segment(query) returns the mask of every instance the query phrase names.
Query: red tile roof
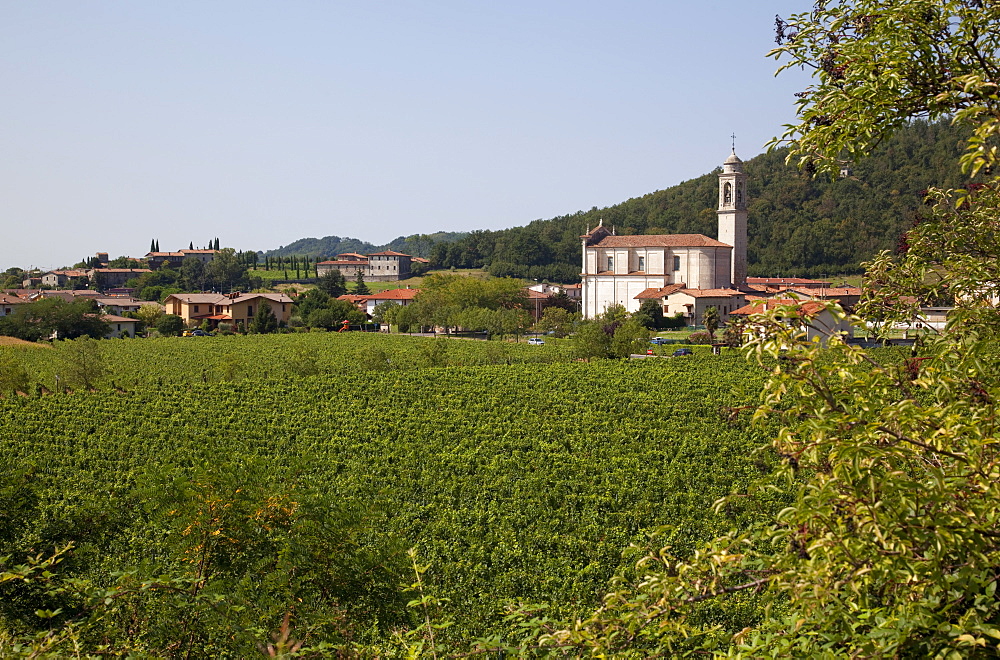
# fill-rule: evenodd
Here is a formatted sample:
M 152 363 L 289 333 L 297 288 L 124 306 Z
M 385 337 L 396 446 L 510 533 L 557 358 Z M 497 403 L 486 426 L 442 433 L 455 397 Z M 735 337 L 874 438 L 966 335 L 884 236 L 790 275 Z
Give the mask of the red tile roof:
M 332 260 L 330 261 L 326 261 L 320 262 L 316 265 L 344 266 L 348 266 L 352 265 L 357 266 L 364 266 L 368 265 L 368 260 Z
M 745 315 L 756 314 L 775 309 L 780 306 L 795 306 L 802 315 L 807 316 L 812 316 L 826 307 L 823 303 L 812 301 L 803 302 L 795 299 L 775 299 L 757 299 L 746 305 L 731 312 L 730 315 Z
M 390 250 L 386 250 L 381 252 L 369 254 L 368 257 L 375 256 L 391 256 L 410 257 L 410 255 Z
M 672 234 L 670 235 L 655 235 L 605 236 L 590 245 L 600 247 L 733 247 L 701 234 Z
M 92 270 L 93 272 L 100 273 L 147 273 L 152 271 L 146 268 L 97 268 Z
M 799 287 L 792 287 L 787 290 L 807 296 L 821 296 L 825 298 L 831 298 L 843 296 L 860 296 L 862 292 L 860 288 L 848 286 L 848 287 L 811 288 Z
M 634 299 L 659 299 L 684 288 L 686 284 L 678 283 L 659 288 L 655 287 L 646 289 L 634 297 Z
M 719 289 L 681 289 L 680 292 L 696 298 L 726 298 L 745 295 L 742 292 L 732 289 L 717 288 Z
M 379 293 L 366 296 L 366 300 L 412 300 L 420 293 L 420 289 L 391 289 Z

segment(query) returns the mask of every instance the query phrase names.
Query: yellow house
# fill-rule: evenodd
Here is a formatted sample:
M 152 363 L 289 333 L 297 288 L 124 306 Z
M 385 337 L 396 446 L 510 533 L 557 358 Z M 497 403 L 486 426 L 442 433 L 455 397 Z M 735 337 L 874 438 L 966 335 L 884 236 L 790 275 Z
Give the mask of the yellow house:
M 261 293 L 203 294 L 186 294 L 182 293 L 169 295 L 164 303 L 166 313 L 180 316 L 188 326 L 196 326 L 207 320 L 213 328 L 221 322 L 230 323 L 247 328 L 262 305 L 268 305 L 279 323 L 286 323 L 291 315 L 292 299 L 282 294 Z

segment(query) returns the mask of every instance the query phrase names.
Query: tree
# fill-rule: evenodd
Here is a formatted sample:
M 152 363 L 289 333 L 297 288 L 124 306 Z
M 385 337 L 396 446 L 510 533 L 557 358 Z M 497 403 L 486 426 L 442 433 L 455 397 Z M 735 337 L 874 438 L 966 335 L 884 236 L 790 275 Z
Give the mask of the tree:
M 718 329 L 720 321 L 720 317 L 718 309 L 713 306 L 709 306 L 704 310 L 702 317 L 703 323 L 711 338 L 714 342 L 715 331 Z
M 228 292 L 238 288 L 244 288 L 244 284 L 248 284 L 246 276 L 246 265 L 240 262 L 233 248 L 223 248 L 215 253 L 213 258 L 205 268 L 207 283 L 217 290 Z
M 369 295 L 370 291 L 365 282 L 363 272 L 359 269 L 356 274 L 355 284 L 353 293 L 356 295 Z
M 182 287 L 189 291 L 201 291 L 205 289 L 206 277 L 206 270 L 205 265 L 200 258 L 193 256 L 186 256 L 182 262 L 180 274 Z
M 644 354 L 648 344 L 650 334 L 648 329 L 641 324 L 637 319 L 628 319 L 617 328 L 611 340 L 610 351 L 613 357 L 626 358 L 633 354 Z
M 346 286 L 343 274 L 337 269 L 332 269 L 317 279 L 317 288 L 324 292 L 329 296 L 335 298 L 340 296 L 346 294 Z
M 112 268 L 131 268 L 135 265 L 133 259 L 127 256 L 119 256 L 109 262 L 107 267 Z
M 143 304 L 136 313 L 136 317 L 140 320 L 147 329 L 155 327 L 160 318 L 164 316 L 163 308 L 157 304 Z
M 638 311 L 631 315 L 639 322 L 648 329 L 654 330 L 663 327 L 664 321 L 662 306 L 657 300 L 651 299 L 647 299 L 642 302 Z
M 330 301 L 328 307 L 315 310 L 307 317 L 307 324 L 311 327 L 321 327 L 331 330 L 340 328 L 345 320 L 351 325 L 358 325 L 367 321 L 365 313 L 360 311 L 356 306 L 346 301 L 334 299 Z
M 268 334 L 278 330 L 278 321 L 271 309 L 270 304 L 265 298 L 259 298 L 258 305 L 253 319 L 248 330 L 250 333 L 259 334 Z
M 556 338 L 562 338 L 568 336 L 577 315 L 571 313 L 561 307 L 548 307 L 544 309 L 541 317 L 536 325 L 537 330 L 543 333 L 552 332 Z
M 180 316 L 172 314 L 166 314 L 157 320 L 155 328 L 163 336 L 179 336 L 184 328 L 184 321 Z
M 611 341 L 613 335 L 608 333 L 601 322 L 594 320 L 580 323 L 573 337 L 573 353 L 575 357 L 589 361 L 596 358 L 606 358 L 611 356 Z
M 296 304 L 299 315 L 304 319 L 308 318 L 311 313 L 318 309 L 326 308 L 330 302 L 330 296 L 318 287 L 307 290 L 297 298 Z
M 391 325 L 395 324 L 397 314 L 401 307 L 399 304 L 391 300 L 385 300 L 375 305 L 372 311 L 372 320 L 374 323 Z

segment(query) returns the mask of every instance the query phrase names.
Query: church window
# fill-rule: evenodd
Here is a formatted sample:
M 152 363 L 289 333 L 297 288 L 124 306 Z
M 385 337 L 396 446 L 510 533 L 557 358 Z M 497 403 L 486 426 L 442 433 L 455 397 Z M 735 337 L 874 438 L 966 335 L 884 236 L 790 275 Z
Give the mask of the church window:
M 645 271 L 645 257 L 638 257 L 638 266 L 637 270 L 640 271 Z
M 614 269 L 614 258 L 609 256 L 608 258 L 607 256 L 607 270 L 609 271 L 613 271 Z
M 737 205 L 741 205 L 743 202 L 743 188 L 742 184 L 738 184 L 736 191 L 736 201 Z
M 673 270 L 675 271 L 679 271 L 680 269 L 680 261 L 681 261 L 679 256 L 674 256 L 673 259 Z
M 732 187 L 731 183 L 727 182 L 724 186 L 723 191 L 723 204 L 728 205 L 732 203 Z

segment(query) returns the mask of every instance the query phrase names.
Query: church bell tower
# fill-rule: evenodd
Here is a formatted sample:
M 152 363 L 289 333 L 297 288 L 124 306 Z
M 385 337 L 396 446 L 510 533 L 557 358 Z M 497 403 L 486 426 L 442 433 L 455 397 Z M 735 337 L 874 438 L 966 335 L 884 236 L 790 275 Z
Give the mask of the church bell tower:
M 747 270 L 747 209 L 746 176 L 743 171 L 743 162 L 736 156 L 735 151 L 725 160 L 722 171 L 719 175 L 718 240 L 733 246 L 730 268 L 730 285 L 735 288 L 739 288 L 746 284 Z

